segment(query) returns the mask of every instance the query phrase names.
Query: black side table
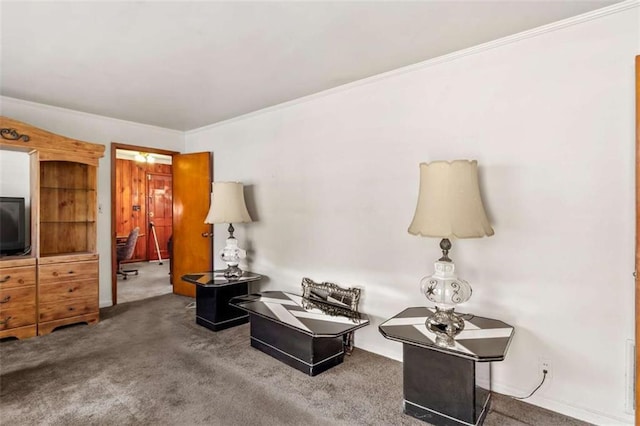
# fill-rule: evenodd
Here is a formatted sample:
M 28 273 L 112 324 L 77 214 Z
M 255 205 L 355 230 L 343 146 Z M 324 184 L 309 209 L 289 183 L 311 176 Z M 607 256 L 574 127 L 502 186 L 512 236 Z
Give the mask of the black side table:
M 263 277 L 260 275 L 245 271 L 239 279 L 229 279 L 223 276 L 223 271 L 214 271 L 182 275 L 182 280 L 196 285 L 196 323 L 214 331 L 218 331 L 248 322 L 249 317 L 247 313 L 228 304 L 231 298 L 248 294 L 248 283 L 258 281 Z
M 455 338 L 452 346 L 436 345 L 436 336 L 425 325 L 426 318 L 432 310 L 425 307 L 413 307 L 405 310 L 380 325 L 379 330 L 384 337 L 403 343 L 403 369 L 404 413 L 438 426 L 462 426 L 481 425 L 489 409 L 491 386 L 491 362 L 504 360 L 514 331 L 513 327 L 501 321 L 467 314 L 460 314 L 465 322 L 465 329 Z

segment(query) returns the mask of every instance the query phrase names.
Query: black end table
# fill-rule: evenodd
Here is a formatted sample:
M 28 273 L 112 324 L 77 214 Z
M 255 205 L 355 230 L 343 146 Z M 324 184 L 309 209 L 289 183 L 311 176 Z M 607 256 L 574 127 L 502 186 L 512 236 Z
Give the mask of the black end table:
M 196 323 L 214 331 L 218 331 L 248 322 L 249 317 L 247 313 L 228 304 L 231 298 L 248 294 L 248 283 L 261 280 L 262 276 L 244 270 L 242 277 L 235 279 L 224 278 L 223 271 L 214 271 L 212 272 L 192 273 L 181 276 L 182 280 L 196 285 Z
M 248 312 L 250 319 L 251 346 L 310 376 L 314 376 L 330 368 L 343 362 L 344 356 L 343 335 L 367 325 L 369 321 L 366 315 L 340 307 L 311 300 L 292 294 L 279 291 L 268 291 L 232 299 L 231 304 Z
M 405 310 L 380 325 L 379 330 L 384 337 L 403 343 L 403 367 L 404 413 L 438 426 L 466 426 L 482 424 L 489 408 L 491 387 L 491 362 L 504 360 L 514 331 L 513 327 L 501 321 L 467 314 L 459 314 L 464 320 L 466 328 L 455 338 L 452 346 L 436 345 L 436 336 L 425 325 L 427 317 L 433 310 L 423 307 L 413 307 Z

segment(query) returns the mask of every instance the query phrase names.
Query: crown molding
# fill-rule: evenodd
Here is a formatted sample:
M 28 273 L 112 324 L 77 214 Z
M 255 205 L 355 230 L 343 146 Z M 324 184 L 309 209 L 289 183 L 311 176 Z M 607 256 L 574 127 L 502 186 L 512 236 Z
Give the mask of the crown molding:
M 34 108 L 47 109 L 69 114 L 102 121 L 127 125 L 171 133 L 184 136 L 184 131 L 173 129 L 147 124 L 110 117 L 61 107 L 50 105 L 2 95 L 0 95 L 0 114 L 4 115 L 2 103 L 6 101 L 29 106 Z
M 185 132 L 185 137 L 206 131 L 210 129 L 290 107 L 341 92 L 401 75 L 417 71 L 437 65 L 480 53 L 506 45 L 535 37 L 604 17 L 638 7 L 640 6 L 640 0 L 628 0 L 559 21 L 498 39 L 465 49 L 407 66 L 352 82 L 296 99 L 265 108 Z

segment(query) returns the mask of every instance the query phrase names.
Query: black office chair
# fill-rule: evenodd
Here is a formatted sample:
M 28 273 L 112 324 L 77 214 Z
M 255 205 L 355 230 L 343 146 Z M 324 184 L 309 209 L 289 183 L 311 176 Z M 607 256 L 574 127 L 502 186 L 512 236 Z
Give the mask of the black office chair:
M 124 280 L 126 280 L 129 274 L 133 274 L 138 275 L 138 269 L 132 269 L 126 270 L 122 269 L 122 263 L 123 261 L 131 259 L 133 255 L 139 234 L 139 227 L 135 227 L 130 233 L 125 243 L 121 245 L 116 247 L 116 255 L 118 268 L 117 273 L 118 275 L 122 275 Z

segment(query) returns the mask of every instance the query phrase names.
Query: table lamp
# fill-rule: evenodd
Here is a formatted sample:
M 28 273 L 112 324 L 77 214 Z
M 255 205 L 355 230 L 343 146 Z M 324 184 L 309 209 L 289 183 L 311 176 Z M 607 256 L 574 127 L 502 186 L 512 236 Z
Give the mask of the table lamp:
M 452 238 L 476 238 L 493 235 L 494 232 L 488 220 L 483 206 L 478 183 L 477 161 L 457 160 L 451 161 L 437 161 L 420 164 L 420 182 L 418 200 L 414 218 L 408 230 L 410 234 L 430 237 L 441 238 L 440 246 L 443 256 L 435 262 L 435 273 L 422 279 L 420 283 L 422 293 L 435 305 L 435 312 L 427 318 L 426 327 L 436 335 L 436 343 L 447 346 L 452 345 L 454 337 L 464 329 L 464 322 L 454 311 L 456 305 L 467 301 L 471 296 L 472 290 L 469 284 L 456 276 L 454 263 L 448 256 Z
M 238 266 L 240 260 L 246 257 L 246 251 L 238 247 L 237 239 L 233 236 L 234 230 L 233 223 L 246 223 L 252 221 L 245 204 L 243 183 L 235 182 L 213 182 L 212 187 L 210 209 L 204 222 L 208 224 L 214 224 L 229 223 L 228 231 L 229 233 L 224 249 L 220 251 L 220 257 L 228 265 L 224 272 L 224 276 L 231 279 L 241 277 L 243 272 Z

